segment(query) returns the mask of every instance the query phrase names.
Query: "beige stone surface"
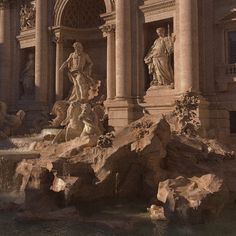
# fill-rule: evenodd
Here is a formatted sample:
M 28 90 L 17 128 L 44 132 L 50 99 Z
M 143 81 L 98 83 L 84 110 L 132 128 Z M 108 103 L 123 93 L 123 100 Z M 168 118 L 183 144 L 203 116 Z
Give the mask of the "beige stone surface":
M 156 0 L 140 1 L 120 0 L 114 1 L 106 0 L 92 5 L 84 0 L 79 3 L 65 0 L 44 2 L 37 0 L 27 4 L 9 2 L 1 3 L 0 10 L 0 99 L 7 102 L 12 112 L 22 107 L 26 107 L 31 113 L 36 110 L 31 107 L 37 107 L 37 112 L 48 111 L 56 101 L 65 99 L 70 90 L 71 84 L 66 80 L 67 74 L 59 70 L 60 66 L 72 51 L 71 45 L 76 41 L 82 41 L 95 66 L 94 71 L 95 78 L 101 81 L 101 90 L 100 95 L 104 94 L 107 99 L 106 106 L 110 125 L 120 128 L 141 116 L 138 110 L 144 108 L 159 117 L 170 110 L 175 98 L 188 90 L 199 92 L 202 96 L 204 105 L 200 106 L 199 117 L 211 129 L 217 129 L 217 133 L 222 133 L 221 137 L 230 137 L 230 119 L 224 114 L 236 110 L 234 91 L 235 93 L 235 64 L 228 64 L 228 33 L 235 30 L 235 8 L 233 0 L 227 0 L 224 5 L 220 1 L 184 0 L 170 0 L 164 1 Z M 174 70 L 174 86 L 153 90 L 147 90 L 150 84 L 147 68 L 143 60 L 155 39 L 155 28 L 165 28 L 166 32 L 174 33 L 176 40 L 172 55 L 167 56 Z M 28 50 L 35 51 L 35 101 L 19 101 L 21 85 L 20 80 Z M 84 15 L 83 19 L 78 24 L 79 15 Z M 122 100 L 123 106 L 118 100 Z M 30 124 L 32 120 L 26 120 Z

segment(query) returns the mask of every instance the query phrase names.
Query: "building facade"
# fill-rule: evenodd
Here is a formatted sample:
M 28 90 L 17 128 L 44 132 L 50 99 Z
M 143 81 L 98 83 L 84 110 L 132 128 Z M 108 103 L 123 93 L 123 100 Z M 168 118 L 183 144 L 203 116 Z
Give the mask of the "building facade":
M 66 99 L 71 88 L 71 84 L 66 72 L 59 69 L 73 50 L 73 42 L 80 41 L 93 62 L 93 78 L 101 81 L 100 94 L 106 96 L 105 104 L 109 117 L 109 124 L 117 128 L 121 128 L 140 117 L 144 108 L 150 113 L 159 116 L 172 110 L 176 99 L 187 91 L 193 91 L 199 94 L 200 99 L 199 116 L 204 127 L 208 130 L 214 129 L 217 135 L 221 137 L 236 135 L 236 5 L 235 0 L 99 0 L 23 0 L 16 1 L 6 0 L 0 0 L 0 100 L 6 102 L 11 110 L 24 109 L 27 113 L 28 119 L 32 120 L 37 113 L 50 110 L 55 101 Z M 164 75 L 163 69 L 168 73 L 171 69 L 174 77 L 168 81 Z M 165 47 L 163 53 L 167 53 L 168 57 L 163 56 L 159 61 L 155 55 L 162 51 Z M 159 37 L 155 29 L 165 29 L 161 34 L 158 30 Z M 172 47 L 166 46 L 171 41 Z M 161 83 L 157 78 L 162 78 Z

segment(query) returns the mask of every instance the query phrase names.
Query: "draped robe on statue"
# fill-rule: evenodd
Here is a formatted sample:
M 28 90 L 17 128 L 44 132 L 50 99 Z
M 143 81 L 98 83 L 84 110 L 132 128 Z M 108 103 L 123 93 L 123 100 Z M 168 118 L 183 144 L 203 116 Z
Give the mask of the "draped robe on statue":
M 91 78 L 90 75 L 91 74 L 90 67 L 93 64 L 90 58 L 86 53 L 82 52 L 78 54 L 78 53 L 75 52 L 70 54 L 69 58 L 67 59 L 69 72 L 69 77 L 72 83 L 73 83 L 73 87 L 68 99 L 69 102 L 76 102 L 80 101 L 86 102 L 92 99 L 96 96 L 98 95 L 98 89 L 100 85 L 100 81 L 96 81 Z
M 173 52 L 173 47 L 174 43 L 171 37 L 159 37 L 154 43 L 150 50 L 145 58 L 145 62 L 148 66 L 149 70 L 149 74 L 153 74 L 153 78 L 152 85 L 170 85 L 174 82 L 174 78 L 173 71 L 170 61 L 170 56 Z

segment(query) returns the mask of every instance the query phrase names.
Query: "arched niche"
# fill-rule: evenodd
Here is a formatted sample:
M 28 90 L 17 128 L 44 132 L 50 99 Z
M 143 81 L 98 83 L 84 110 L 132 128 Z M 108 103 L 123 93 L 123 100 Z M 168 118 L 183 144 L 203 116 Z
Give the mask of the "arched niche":
M 68 2 L 72 1 L 70 0 L 57 0 L 57 1 L 54 8 L 54 25 L 57 26 L 61 25 L 62 23 L 62 16 L 66 6 L 67 6 Z M 108 12 L 106 13 L 113 11 L 115 6 L 114 7 L 115 1 L 113 0 L 94 0 L 93 3 L 102 2 L 104 3 L 105 7 L 105 12 Z M 80 2 L 80 0 L 77 0 L 77 2 Z M 87 1 L 85 0 L 85 2 L 89 2 Z
M 55 83 L 56 99 L 65 99 L 72 85 L 68 79 L 66 73 L 59 72 L 60 65 L 66 60 L 69 55 L 73 50 L 72 46 L 75 41 L 80 41 L 83 45 L 85 50 L 90 56 L 94 63 L 94 78 L 102 81 L 101 93 L 106 94 L 106 88 L 105 84 L 106 76 L 106 42 L 99 27 L 105 23 L 99 15 L 106 13 L 109 6 L 104 0 L 65 0 L 56 2 L 54 16 L 55 14 L 53 31 L 55 36 L 56 48 L 56 78 Z

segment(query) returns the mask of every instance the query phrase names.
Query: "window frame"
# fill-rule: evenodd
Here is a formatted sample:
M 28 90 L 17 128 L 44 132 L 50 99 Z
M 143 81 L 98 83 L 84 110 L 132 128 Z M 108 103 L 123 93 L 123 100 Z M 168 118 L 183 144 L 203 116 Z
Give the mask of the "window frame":
M 228 65 L 232 65 L 236 64 L 236 62 L 234 63 L 230 63 L 229 45 L 229 33 L 232 32 L 236 32 L 236 25 L 235 25 L 233 26 L 232 26 L 228 28 L 225 29 L 225 51 L 224 49 L 225 53 L 225 64 Z

